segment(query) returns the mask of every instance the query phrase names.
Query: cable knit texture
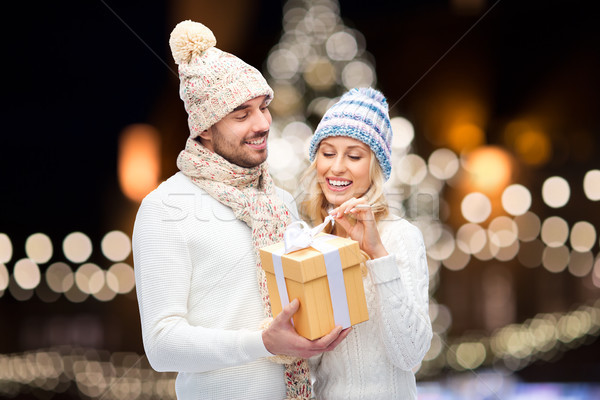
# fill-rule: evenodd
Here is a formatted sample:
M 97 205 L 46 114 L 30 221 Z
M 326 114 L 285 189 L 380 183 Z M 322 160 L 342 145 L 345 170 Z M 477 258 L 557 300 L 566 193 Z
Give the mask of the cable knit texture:
M 432 335 L 432 330 L 428 312 L 428 272 L 425 249 L 421 233 L 414 225 L 397 217 L 389 217 L 377 224 L 384 245 L 390 255 L 378 259 L 367 261 L 368 273 L 363 280 L 369 313 L 369 320 L 355 326 L 350 334 L 335 350 L 310 359 L 311 369 L 315 379 L 314 388 L 316 398 L 320 400 L 375 400 L 379 399 L 412 400 L 417 398 L 415 377 L 412 369 L 420 363 L 429 348 Z
M 256 255 L 250 227 L 236 217 L 233 210 L 210 195 L 182 173 L 177 173 L 145 198 L 138 212 L 134 228 L 133 243 L 136 284 L 142 327 L 143 341 L 148 360 L 156 371 L 177 371 L 176 389 L 178 399 L 218 399 L 231 398 L 280 400 L 286 397 L 285 366 L 267 361 L 271 355 L 264 346 L 259 327 L 265 316 L 265 308 L 257 283 Z M 296 215 L 295 205 L 290 194 L 274 187 L 274 194 L 289 212 Z

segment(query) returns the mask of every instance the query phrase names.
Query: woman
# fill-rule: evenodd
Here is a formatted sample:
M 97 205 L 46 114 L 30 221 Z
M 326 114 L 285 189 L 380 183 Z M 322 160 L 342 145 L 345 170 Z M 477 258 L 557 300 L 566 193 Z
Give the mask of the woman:
M 308 197 L 300 204 L 304 219 L 316 226 L 330 213 L 335 219 L 333 234 L 354 239 L 369 257 L 363 279 L 370 320 L 353 327 L 346 339 L 334 350 L 310 360 L 316 398 L 320 400 L 351 399 L 417 399 L 415 376 L 412 369 L 421 362 L 430 345 L 432 333 L 428 310 L 428 273 L 424 243 L 421 233 L 415 226 L 389 212 L 383 193 L 383 184 L 390 176 L 391 140 L 392 134 L 386 98 L 379 92 L 370 88 L 356 88 L 349 91 L 327 111 L 317 128 L 310 145 L 310 159 L 313 163 L 301 181 L 308 186 Z

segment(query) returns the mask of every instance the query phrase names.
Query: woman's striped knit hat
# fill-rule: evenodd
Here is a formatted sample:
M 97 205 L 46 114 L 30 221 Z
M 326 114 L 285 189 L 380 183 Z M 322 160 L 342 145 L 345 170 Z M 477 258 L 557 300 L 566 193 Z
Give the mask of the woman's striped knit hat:
M 387 101 L 382 93 L 372 88 L 354 88 L 343 95 L 340 100 L 327 111 L 317 127 L 310 144 L 309 152 L 311 163 L 315 158 L 320 142 L 327 137 L 338 136 L 344 136 L 354 138 L 368 145 L 375 155 L 381 167 L 386 181 L 391 175 L 391 151 L 392 131 L 388 111 L 388 105 Z

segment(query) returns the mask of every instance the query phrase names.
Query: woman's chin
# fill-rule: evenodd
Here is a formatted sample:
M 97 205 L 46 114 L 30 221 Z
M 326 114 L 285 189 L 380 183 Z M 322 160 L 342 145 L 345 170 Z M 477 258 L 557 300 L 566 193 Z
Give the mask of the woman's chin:
M 344 202 L 352 197 L 350 194 L 334 193 L 329 192 L 325 193 L 325 195 L 326 200 L 327 199 L 328 203 L 336 207 L 340 206 Z

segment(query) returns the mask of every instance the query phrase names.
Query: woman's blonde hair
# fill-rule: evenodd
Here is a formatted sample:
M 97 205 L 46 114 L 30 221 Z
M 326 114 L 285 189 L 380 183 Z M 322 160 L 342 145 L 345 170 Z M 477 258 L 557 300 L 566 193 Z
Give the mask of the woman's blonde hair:
M 300 200 L 300 212 L 302 219 L 314 226 L 322 223 L 327 215 L 330 208 L 334 208 L 327 200 L 322 190 L 317 178 L 316 165 L 319 156 L 317 151 L 317 155 L 300 179 L 300 184 L 299 188 L 300 192 L 296 198 Z M 388 205 L 384 195 L 383 185 L 385 181 L 382 169 L 373 152 L 371 150 L 371 157 L 369 169 L 369 176 L 371 184 L 367 192 L 362 195 L 372 207 L 372 211 L 377 222 L 388 214 Z M 327 225 L 325 232 L 336 234 L 337 226 L 336 224 L 332 232 L 331 225 Z

